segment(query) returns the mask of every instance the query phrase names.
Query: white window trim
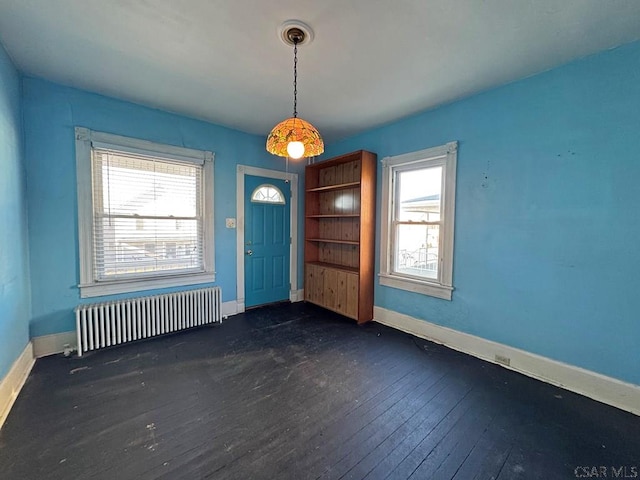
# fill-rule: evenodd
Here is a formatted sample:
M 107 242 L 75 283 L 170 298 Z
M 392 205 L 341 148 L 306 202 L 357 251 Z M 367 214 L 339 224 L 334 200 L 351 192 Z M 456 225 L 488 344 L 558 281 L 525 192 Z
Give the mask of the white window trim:
M 452 278 L 453 272 L 454 228 L 455 216 L 455 198 L 457 151 L 457 141 L 440 146 L 391 157 L 387 157 L 382 160 L 383 170 L 381 226 L 381 240 L 379 281 L 381 285 L 415 292 L 451 301 L 453 288 Z M 440 241 L 438 279 L 422 279 L 410 278 L 393 273 L 391 269 L 391 260 L 393 241 L 393 230 L 390 226 L 392 219 L 393 210 L 392 185 L 394 169 L 401 166 L 406 166 L 411 164 L 422 167 L 443 166 L 442 213 L 444 220 L 440 234 Z
M 160 144 L 148 141 L 100 132 L 81 127 L 75 127 L 78 208 L 78 224 L 80 279 L 79 289 L 81 298 L 93 297 L 146 290 L 215 282 L 215 258 L 213 225 L 214 199 L 213 191 L 214 179 L 214 156 L 213 152 Z M 203 203 L 204 233 L 203 252 L 204 272 L 189 274 L 168 275 L 164 274 L 153 277 L 96 282 L 93 269 L 94 261 L 93 240 L 93 204 L 91 160 L 92 145 L 111 148 L 131 153 L 149 155 L 170 160 L 203 165 L 204 193 Z

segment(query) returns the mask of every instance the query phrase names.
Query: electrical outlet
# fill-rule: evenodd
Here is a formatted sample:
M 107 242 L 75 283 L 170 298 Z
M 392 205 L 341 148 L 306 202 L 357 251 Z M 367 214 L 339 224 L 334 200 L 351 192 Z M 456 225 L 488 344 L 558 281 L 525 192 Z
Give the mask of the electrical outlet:
M 510 366 L 510 358 L 508 357 L 496 354 L 495 357 L 495 362 L 506 366 Z
M 230 228 L 231 229 L 236 228 L 236 219 L 234 218 L 226 218 L 225 221 L 226 228 Z

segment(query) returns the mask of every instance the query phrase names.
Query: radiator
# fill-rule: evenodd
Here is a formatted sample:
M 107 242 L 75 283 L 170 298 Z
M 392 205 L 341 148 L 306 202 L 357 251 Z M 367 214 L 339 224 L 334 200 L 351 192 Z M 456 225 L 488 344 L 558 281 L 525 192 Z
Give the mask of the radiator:
M 201 289 L 100 303 L 81 305 L 75 308 L 78 350 L 79 357 L 85 352 L 186 329 L 202 325 L 222 322 L 221 307 L 221 289 L 217 287 Z

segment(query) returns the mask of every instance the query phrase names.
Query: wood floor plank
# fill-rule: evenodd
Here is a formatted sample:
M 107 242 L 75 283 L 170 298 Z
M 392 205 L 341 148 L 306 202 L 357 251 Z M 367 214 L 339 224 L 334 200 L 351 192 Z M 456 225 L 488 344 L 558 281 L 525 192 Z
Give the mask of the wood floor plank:
M 457 479 L 574 478 L 574 468 L 583 465 L 640 466 L 640 418 L 448 349 L 374 323 L 360 325 L 307 303 L 261 307 L 231 318 L 224 323 L 89 353 L 81 358 L 56 356 L 38 359 L 0 434 L 0 478 L 15 479 L 216 479 L 359 479 L 453 478 Z
M 229 459 L 225 466 L 235 463 L 239 464 L 238 468 L 245 468 L 253 453 L 268 452 L 272 445 L 284 436 L 278 435 L 280 426 L 284 423 L 276 417 L 278 413 L 283 413 L 288 416 L 288 421 L 303 417 L 310 418 L 314 407 L 322 407 L 321 411 L 325 410 L 324 403 L 317 399 L 312 402 L 304 401 L 297 395 L 292 395 L 290 391 L 285 395 L 276 395 L 277 398 L 292 398 L 296 401 L 285 408 L 281 408 L 273 415 L 260 420 L 258 424 L 254 423 L 250 427 L 261 432 L 260 436 L 256 436 L 248 442 L 244 442 L 241 446 L 235 445 L 233 458 Z M 207 463 L 214 465 L 216 461 L 215 454 L 205 451 L 200 454 L 198 459 L 192 459 L 199 470 L 205 467 Z M 325 390 L 328 399 L 336 400 L 335 390 Z M 369 393 L 374 392 L 380 384 L 372 386 L 366 391 Z M 370 349 L 370 353 L 379 355 L 383 350 Z M 305 407 L 298 413 L 295 409 L 305 405 L 309 405 L 313 407 Z M 399 363 L 405 370 L 412 367 L 407 364 Z M 393 362 L 389 362 L 390 371 L 393 372 L 394 368 Z M 334 356 L 339 363 L 345 361 L 338 356 Z M 392 375 L 386 377 L 390 379 L 396 378 Z M 335 367 L 335 372 L 339 372 L 340 368 Z M 266 435 L 268 442 L 264 441 Z M 225 476 L 223 471 L 221 478 Z M 383 349 L 388 348 L 382 345 Z M 231 469 L 227 470 L 236 471 Z
M 451 394 L 453 390 L 447 382 L 439 382 L 438 386 L 425 396 L 425 402 L 422 407 L 391 432 L 386 431 L 381 435 L 374 435 L 374 441 L 381 440 L 376 445 L 371 447 L 341 478 L 354 479 L 364 478 L 382 462 L 389 464 L 393 463 L 386 458 L 390 455 L 400 455 L 395 450 L 401 443 L 410 438 L 415 431 L 429 429 L 429 424 L 435 420 L 455 397 Z
M 428 477 L 434 479 L 451 479 L 493 418 L 496 413 L 485 399 L 479 397 L 475 403 L 474 408 L 467 410 L 464 415 L 429 453 L 423 458 L 421 462 L 408 478 L 414 480 Z
M 323 388 L 324 398 L 315 397 L 308 400 L 289 390 L 276 396 L 275 401 L 282 398 L 294 400 L 292 404 L 288 404 L 285 408 L 279 408 L 280 404 L 273 407 L 278 409 L 271 415 L 258 419 L 258 424 L 254 418 L 250 427 L 260 432 L 260 436 L 250 439 L 242 445 L 242 451 L 235 453 L 231 463 L 242 462 L 240 468 L 248 462 L 248 456 L 254 452 L 258 454 L 269 451 L 272 443 L 276 440 L 284 437 L 278 434 L 285 419 L 289 422 L 295 419 L 294 425 L 308 423 L 315 425 L 313 421 L 314 415 L 326 415 L 333 409 L 326 406 L 334 403 L 338 397 L 335 390 Z M 370 394 L 383 384 L 379 383 L 375 386 L 370 386 L 369 390 L 361 392 Z M 212 462 L 211 454 L 204 454 L 205 461 Z M 265 443 L 264 437 L 272 438 L 270 444 Z M 398 364 L 405 370 L 410 366 Z M 347 396 L 352 396 L 354 392 L 347 392 Z M 336 367 L 334 372 L 339 372 L 340 368 Z M 292 385 L 304 385 L 304 383 L 295 383 Z M 393 372 L 394 367 L 391 362 L 390 367 Z M 389 376 L 393 380 L 396 376 Z M 311 408 L 304 406 L 311 404 Z
M 427 419 L 423 421 L 406 437 L 396 445 L 384 459 L 371 471 L 364 477 L 371 480 L 381 478 L 408 478 L 419 465 L 421 461 L 441 440 L 452 427 L 473 405 L 473 397 L 470 386 L 468 388 L 447 391 L 449 400 L 441 408 L 433 410 Z
M 363 419 L 356 425 L 360 427 L 335 449 L 324 463 L 323 472 L 318 478 L 335 479 L 340 479 L 358 463 L 372 450 L 386 438 L 394 432 L 418 411 L 425 407 L 432 398 L 444 388 L 443 376 L 431 376 L 413 390 L 403 392 L 403 395 L 392 404 L 382 405 L 383 410 L 379 412 L 377 416 Z
M 469 452 L 455 472 L 449 477 L 455 480 L 484 479 L 496 479 L 500 473 L 509 455 L 513 445 L 513 438 L 511 434 L 511 424 L 513 420 L 508 413 L 508 405 L 498 401 L 495 405 L 499 412 Z
M 341 404 L 332 404 L 330 408 L 320 412 L 314 412 L 314 408 L 308 412 L 309 423 L 302 429 L 294 429 L 285 440 L 282 436 L 277 443 L 277 448 L 268 447 L 261 449 L 260 456 L 257 460 L 247 466 L 250 471 L 270 462 L 274 458 L 279 459 L 285 470 L 289 469 L 292 462 L 297 463 L 296 455 L 302 445 L 316 445 L 313 456 L 308 454 L 304 456 L 305 461 L 316 462 L 325 455 L 325 449 L 334 448 L 332 440 L 345 437 L 348 433 L 347 425 L 353 425 L 356 420 L 368 415 L 376 415 L 375 411 L 385 410 L 385 405 L 394 399 L 398 392 L 404 392 L 419 381 L 424 380 L 424 376 L 418 369 L 407 372 L 405 376 L 377 391 L 373 386 L 369 392 L 364 392 Z M 310 466 L 297 464 L 297 468 L 309 474 Z M 291 448 L 291 442 L 294 438 L 298 448 Z M 382 382 L 377 387 L 385 386 Z

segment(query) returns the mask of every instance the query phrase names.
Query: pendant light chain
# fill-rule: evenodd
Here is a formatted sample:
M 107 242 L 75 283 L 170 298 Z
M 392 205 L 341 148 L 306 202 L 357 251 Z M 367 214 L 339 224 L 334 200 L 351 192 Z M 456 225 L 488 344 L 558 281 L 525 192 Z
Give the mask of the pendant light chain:
M 297 103 L 297 73 L 298 60 L 297 56 L 298 46 L 305 44 L 313 38 L 313 33 L 308 25 L 292 20 L 284 23 L 280 30 L 281 40 L 289 46 L 294 45 L 293 84 L 294 95 L 293 102 L 293 116 L 282 121 L 275 126 L 267 136 L 266 149 L 271 154 L 286 158 L 285 170 L 288 174 L 289 157 L 297 159 L 304 157 L 314 157 L 324 152 L 324 143 L 318 130 L 310 123 L 302 118 L 298 118 Z
M 294 102 L 293 117 L 297 119 L 297 47 L 298 41 L 296 37 L 294 40 Z

